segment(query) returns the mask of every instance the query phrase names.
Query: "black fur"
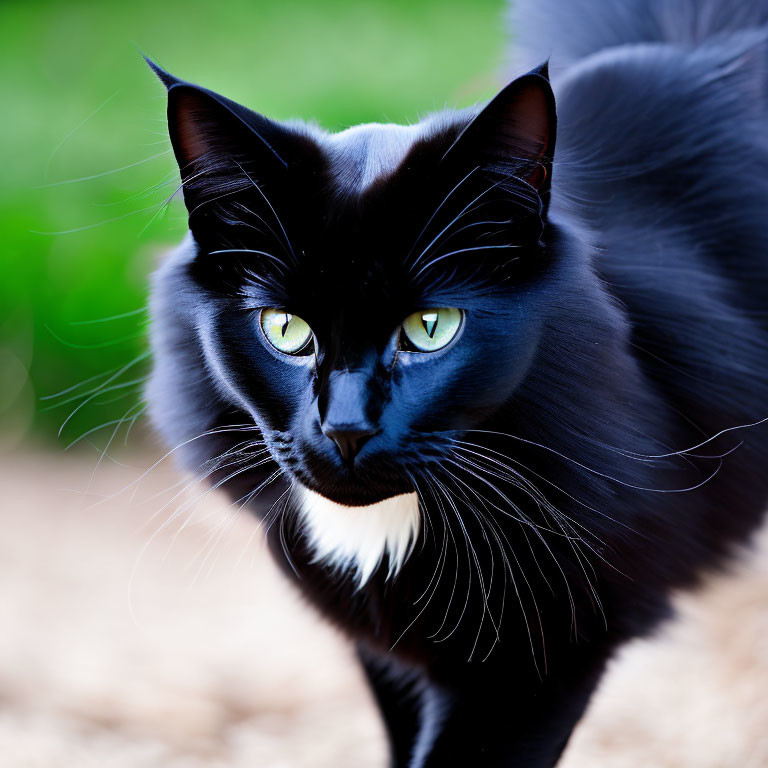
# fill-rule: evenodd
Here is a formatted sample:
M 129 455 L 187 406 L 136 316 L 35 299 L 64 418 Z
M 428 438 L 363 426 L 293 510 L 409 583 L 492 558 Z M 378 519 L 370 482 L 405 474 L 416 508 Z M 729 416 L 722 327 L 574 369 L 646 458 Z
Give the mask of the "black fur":
M 768 428 L 757 423 L 768 416 L 768 142 L 765 127 L 766 4 L 755 0 L 728 14 L 715 2 L 663 2 L 561 2 L 522 3 L 518 36 L 531 51 L 551 53 L 557 70 L 557 150 L 553 101 L 545 67 L 517 79 L 483 110 L 441 114 L 412 129 L 367 126 L 333 137 L 311 126 L 278 124 L 158 70 L 169 91 L 169 129 L 182 172 L 193 240 L 167 260 L 155 277 L 153 296 L 154 375 L 149 392 L 156 424 L 190 467 L 207 472 L 236 499 L 268 519 L 269 543 L 288 576 L 320 611 L 354 638 L 389 731 L 395 766 L 554 766 L 616 647 L 651 630 L 668 614 L 671 590 L 693 586 L 704 571 L 719 566 L 760 522 L 768 496 Z M 345 505 L 364 505 L 416 488 L 424 521 L 418 545 L 395 578 L 388 580 L 385 561 L 365 585 L 314 560 L 288 488 L 297 481 Z M 420 355 L 404 348 L 397 327 L 410 312 L 439 305 L 464 309 L 464 325 L 454 344 L 440 352 Z M 280 307 L 303 317 L 316 333 L 315 355 L 295 359 L 270 351 L 258 328 L 258 309 Z M 378 429 L 349 468 L 322 430 L 337 415 Z

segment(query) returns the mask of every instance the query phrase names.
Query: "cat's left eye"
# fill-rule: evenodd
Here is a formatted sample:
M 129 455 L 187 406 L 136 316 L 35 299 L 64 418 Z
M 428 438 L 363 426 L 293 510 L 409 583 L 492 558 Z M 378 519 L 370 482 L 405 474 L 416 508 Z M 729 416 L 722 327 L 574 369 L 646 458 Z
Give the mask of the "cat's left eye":
M 404 347 L 407 351 L 430 352 L 436 351 L 448 345 L 457 334 L 461 326 L 462 316 L 461 310 L 454 308 L 432 308 L 416 312 L 407 317 L 402 324 L 402 336 L 405 343 Z
M 266 338 L 273 347 L 286 354 L 293 355 L 309 355 L 313 350 L 312 337 L 313 335 L 310 326 L 302 319 L 295 315 L 279 309 L 262 309 L 260 321 L 261 327 Z

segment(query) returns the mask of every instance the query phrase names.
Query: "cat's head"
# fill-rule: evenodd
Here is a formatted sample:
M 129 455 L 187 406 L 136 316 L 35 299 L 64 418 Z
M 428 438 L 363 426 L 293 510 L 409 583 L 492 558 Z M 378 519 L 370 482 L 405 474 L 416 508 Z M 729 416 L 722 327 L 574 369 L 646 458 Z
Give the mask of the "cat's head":
M 508 400 L 534 359 L 549 296 L 542 278 L 553 257 L 546 243 L 546 218 L 555 136 L 555 108 L 545 67 L 514 80 L 483 109 L 439 114 L 411 126 L 370 124 L 331 134 L 304 124 L 274 122 L 216 94 L 156 70 L 168 89 L 168 127 L 179 165 L 194 247 L 176 269 L 177 293 L 162 298 L 167 311 L 183 314 L 188 339 L 178 338 L 176 346 L 194 350 L 186 374 L 194 379 L 177 387 L 194 389 L 196 399 L 165 386 L 161 419 L 172 439 L 187 438 L 174 422 L 174 412 L 198 408 L 208 415 L 196 428 L 216 425 L 216 412 L 255 422 L 276 461 L 293 481 L 341 505 L 367 505 L 413 490 L 413 479 L 427 465 L 442 461 L 450 433 L 486 422 Z M 157 359 L 159 369 L 172 363 Z

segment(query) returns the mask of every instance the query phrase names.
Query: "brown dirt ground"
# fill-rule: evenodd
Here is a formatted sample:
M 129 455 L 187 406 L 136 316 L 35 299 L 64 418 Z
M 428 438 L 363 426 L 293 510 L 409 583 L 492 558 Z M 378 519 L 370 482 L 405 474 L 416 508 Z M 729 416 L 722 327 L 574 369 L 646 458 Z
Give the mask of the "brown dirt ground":
M 255 523 L 244 514 L 232 516 L 219 496 L 198 498 L 201 488 L 190 488 L 173 502 L 168 487 L 180 481 L 170 468 L 158 467 L 137 486 L 135 481 L 151 461 L 131 455 L 94 469 L 95 458 L 19 452 L 0 455 L 0 767 L 6 768 L 380 768 L 385 765 L 381 730 L 347 645 L 289 590 L 271 565 Z M 730 576 L 714 578 L 704 592 L 679 599 L 680 619 L 666 627 L 657 640 L 634 644 L 614 665 L 563 761 L 564 768 L 766 768 L 768 758 L 768 531 L 753 556 L 745 556 Z M 175 520 L 168 520 L 179 505 L 194 499 Z

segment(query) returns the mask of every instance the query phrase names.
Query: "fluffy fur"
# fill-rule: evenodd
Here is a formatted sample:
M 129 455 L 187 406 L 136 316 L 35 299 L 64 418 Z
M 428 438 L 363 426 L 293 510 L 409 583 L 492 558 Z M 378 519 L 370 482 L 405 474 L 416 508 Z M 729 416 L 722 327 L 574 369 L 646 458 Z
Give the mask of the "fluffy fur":
M 346 506 L 332 501 L 309 489 L 299 486 L 293 489 L 299 497 L 298 505 L 305 520 L 306 532 L 317 559 L 336 569 L 353 571 L 361 587 L 365 584 L 383 559 L 388 563 L 388 578 L 396 577 L 410 553 L 419 533 L 420 517 L 416 493 L 398 495 L 368 506 Z
M 614 651 L 630 639 L 650 633 L 669 613 L 671 592 L 694 586 L 756 528 L 768 500 L 766 406 L 768 402 L 768 219 L 768 144 L 766 116 L 764 1 L 752 0 L 749 12 L 715 13 L 712 2 L 578 3 L 572 23 L 562 26 L 568 4 L 553 2 L 520 6 L 520 33 L 531 51 L 550 47 L 563 61 L 553 92 L 545 65 L 516 78 L 483 108 L 431 117 L 417 127 L 367 126 L 333 135 L 300 123 L 281 125 L 211 92 L 158 71 L 168 90 L 170 135 L 181 172 L 192 240 L 160 269 L 153 287 L 154 419 L 191 468 L 204 473 L 267 521 L 268 540 L 285 573 L 323 613 L 354 639 L 391 736 L 393 765 L 415 768 L 461 765 L 549 767 L 557 761 Z M 353 549 L 337 530 L 337 507 L 307 535 L 307 508 L 288 491 L 298 484 L 338 506 L 361 509 L 416 492 L 422 523 L 409 558 L 379 542 L 362 568 L 337 568 Z M 463 319 L 455 340 L 438 352 L 423 354 L 409 347 L 399 328 L 411 313 L 438 307 L 459 308 Z M 312 327 L 313 343 L 298 357 L 279 353 L 260 332 L 260 313 L 267 307 L 298 315 Z M 340 433 L 362 437 L 352 458 L 332 435 Z M 677 32 L 695 20 L 694 36 Z M 318 559 L 317 541 L 331 557 Z

